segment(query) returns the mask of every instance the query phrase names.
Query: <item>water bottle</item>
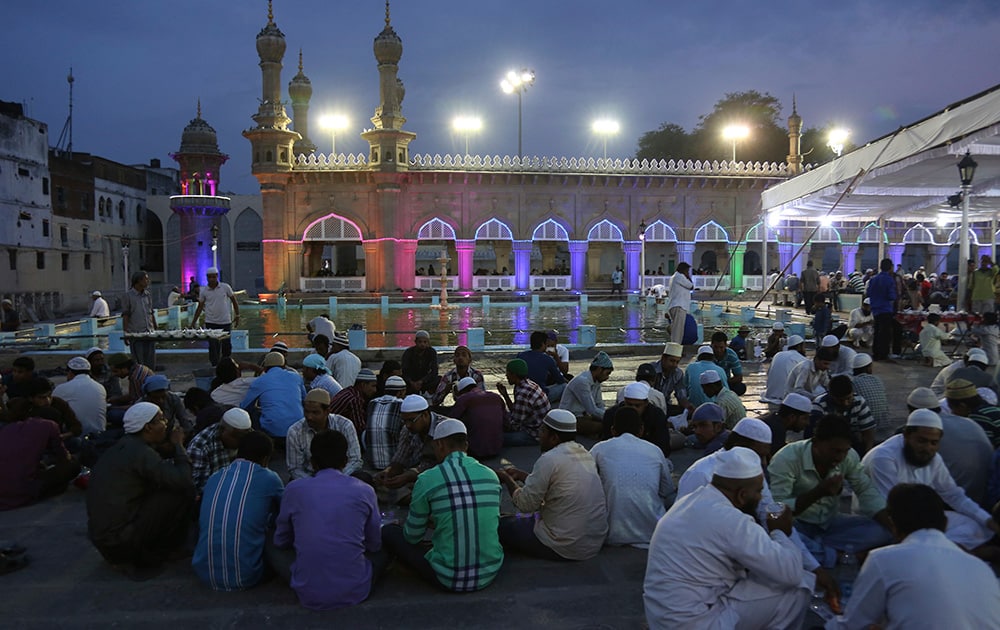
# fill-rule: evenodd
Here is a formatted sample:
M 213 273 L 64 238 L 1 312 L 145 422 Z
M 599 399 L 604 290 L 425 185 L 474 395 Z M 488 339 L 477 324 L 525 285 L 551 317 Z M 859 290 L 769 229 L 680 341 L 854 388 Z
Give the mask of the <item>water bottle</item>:
M 855 580 L 856 580 L 860 569 L 857 557 L 852 546 L 848 545 L 845 550 L 841 551 L 838 556 L 837 569 L 837 579 L 840 587 L 842 600 L 845 602 L 850 598 Z

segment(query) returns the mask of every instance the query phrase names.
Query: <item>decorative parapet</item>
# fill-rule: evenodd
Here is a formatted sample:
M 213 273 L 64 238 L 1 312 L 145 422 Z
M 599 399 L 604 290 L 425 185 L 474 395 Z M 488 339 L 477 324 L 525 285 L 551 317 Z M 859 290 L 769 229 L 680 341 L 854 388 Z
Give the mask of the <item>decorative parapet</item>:
M 186 211 L 195 214 L 204 214 L 208 215 L 217 214 L 224 214 L 229 211 L 231 203 L 230 198 L 219 196 L 193 195 L 175 195 L 170 197 L 170 208 L 176 212 L 181 212 Z
M 783 163 L 685 160 L 647 160 L 612 158 L 590 158 L 493 156 L 435 155 L 413 155 L 409 165 L 410 171 L 477 171 L 498 172 L 585 173 L 619 175 L 712 176 L 719 177 L 790 177 L 787 165 Z M 324 154 L 298 155 L 294 170 L 363 170 L 368 168 L 366 155 L 360 153 L 355 155 L 340 154 L 332 157 Z

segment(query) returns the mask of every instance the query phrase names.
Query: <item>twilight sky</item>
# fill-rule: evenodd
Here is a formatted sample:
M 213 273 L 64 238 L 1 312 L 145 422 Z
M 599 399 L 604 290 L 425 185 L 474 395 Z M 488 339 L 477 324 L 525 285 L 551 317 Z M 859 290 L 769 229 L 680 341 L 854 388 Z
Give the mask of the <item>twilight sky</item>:
M 470 153 L 506 155 L 517 152 L 517 96 L 502 94 L 498 82 L 508 69 L 526 67 L 538 73 L 536 83 L 524 95 L 524 154 L 600 157 L 601 145 L 589 129 L 595 117 L 613 117 L 623 125 L 620 134 L 608 142 L 608 156 L 633 156 L 639 135 L 667 121 L 689 129 L 727 92 L 755 89 L 776 95 L 790 114 L 793 91 L 806 127 L 834 122 L 852 129 L 852 140 L 859 145 L 998 83 L 1000 15 L 993 0 L 840 0 L 836 2 L 616 0 L 396 0 L 392 5 L 392 23 L 404 45 L 399 74 L 406 87 L 404 128 L 418 134 L 410 153 L 463 153 L 464 139 L 450 130 L 452 118 L 463 113 L 481 116 L 485 129 L 470 140 Z M 124 163 L 142 163 L 156 157 L 168 165 L 200 97 L 204 118 L 218 131 L 221 150 L 232 156 L 222 172 L 222 189 L 246 194 L 259 190 L 249 170 L 249 144 L 239 133 L 251 126 L 262 88 L 254 40 L 267 18 L 266 0 L 174 0 L 169 3 L 131 0 L 48 0 L 5 4 L 5 31 L 0 50 L 7 62 L 0 87 L 0 100 L 23 102 L 30 117 L 49 123 L 50 144 L 55 144 L 67 115 L 67 70 L 74 70 L 74 148 Z M 377 72 L 371 42 L 383 27 L 384 3 L 380 0 L 275 0 L 275 20 L 287 40 L 282 86 L 296 74 L 298 49 L 303 49 L 306 75 L 313 81 L 309 134 L 324 153 L 330 151 L 330 136 L 316 124 L 321 113 L 336 112 L 349 116 L 352 128 L 337 135 L 338 152 L 368 152 L 359 135 L 378 104 Z

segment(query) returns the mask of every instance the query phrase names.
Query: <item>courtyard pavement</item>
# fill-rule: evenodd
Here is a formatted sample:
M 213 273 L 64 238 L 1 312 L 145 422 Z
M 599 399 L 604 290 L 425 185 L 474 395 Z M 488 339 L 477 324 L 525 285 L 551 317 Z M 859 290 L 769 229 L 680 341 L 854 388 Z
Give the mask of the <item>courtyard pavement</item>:
M 646 551 L 628 548 L 605 548 L 596 558 L 582 562 L 555 563 L 509 554 L 498 580 L 482 592 L 458 595 L 440 593 L 397 564 L 392 566 L 366 603 L 336 612 L 318 613 L 301 608 L 290 588 L 271 581 L 246 592 L 216 593 L 201 584 L 185 560 L 170 563 L 162 574 L 145 582 L 133 582 L 110 568 L 87 540 L 84 492 L 71 486 L 64 495 L 26 508 L 0 513 L 0 539 L 15 540 L 28 548 L 32 561 L 26 569 L 0 577 L 0 588 L 5 594 L 3 615 L 9 628 L 178 628 L 283 627 L 398 628 L 557 628 L 588 629 L 645 627 L 642 598 Z M 902 361 L 894 364 L 880 363 L 874 367 L 890 392 L 891 422 L 879 430 L 882 440 L 905 420 L 904 394 L 917 386 L 929 384 L 937 370 Z M 659 352 L 658 348 L 611 350 L 616 368 L 605 388 L 605 399 L 610 405 L 618 388 L 633 379 L 637 364 L 656 359 L 641 352 Z M 163 368 L 178 392 L 193 384 L 192 371 L 204 355 L 174 358 Z M 751 362 L 744 365 L 749 389 L 743 400 L 752 416 L 764 407 L 755 401 L 763 388 L 766 366 Z M 502 378 L 507 356 L 477 355 L 474 365 L 484 371 L 490 389 Z M 505 450 L 504 456 L 528 471 L 539 451 L 528 447 Z M 700 452 L 688 448 L 671 456 L 677 476 L 698 457 Z M 575 373 L 587 368 L 591 354 L 580 353 L 572 355 L 571 368 Z M 514 512 L 505 492 L 504 512 Z M 284 473 L 284 461 L 273 466 Z M 805 627 L 820 623 L 811 617 Z M 10 358 L 0 359 L 6 367 Z M 496 459 L 484 463 L 496 466 Z

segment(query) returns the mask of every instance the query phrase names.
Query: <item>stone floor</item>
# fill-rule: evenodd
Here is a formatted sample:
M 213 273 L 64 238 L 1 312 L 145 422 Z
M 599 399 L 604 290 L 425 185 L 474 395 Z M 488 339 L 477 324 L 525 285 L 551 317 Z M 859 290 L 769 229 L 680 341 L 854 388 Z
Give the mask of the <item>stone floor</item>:
M 291 589 L 272 582 L 242 593 L 216 593 L 202 586 L 184 560 L 170 564 L 160 576 L 146 582 L 134 583 L 109 568 L 86 538 L 86 516 L 83 492 L 71 486 L 65 495 L 27 508 L 0 513 L 0 539 L 15 540 L 28 547 L 32 562 L 26 569 L 0 577 L 0 588 L 5 592 L 3 616 L 12 628 L 99 628 L 118 627 L 175 628 L 181 625 L 200 628 L 259 627 L 428 628 L 645 628 L 642 598 L 646 551 L 627 548 L 606 548 L 592 561 L 556 563 L 509 555 L 498 581 L 482 592 L 462 595 L 443 594 L 424 584 L 406 570 L 394 565 L 367 602 L 353 608 L 329 613 L 316 613 L 300 608 Z M 901 393 L 929 383 L 936 371 L 907 361 L 894 364 L 876 364 L 876 374 L 885 380 L 888 391 Z M 605 388 L 605 399 L 634 376 L 636 366 L 655 357 L 613 353 L 616 368 Z M 743 398 L 751 414 L 762 408 L 756 401 L 766 376 L 759 364 L 746 364 L 748 394 Z M 192 360 L 172 362 L 165 368 L 177 392 L 193 384 Z M 490 388 L 501 378 L 506 357 L 487 355 L 474 364 L 485 372 Z M 503 455 L 527 470 L 538 455 L 537 448 L 508 449 Z M 891 425 L 879 429 L 883 437 L 904 421 L 905 409 L 901 396 L 893 398 Z M 679 475 L 699 454 L 690 448 L 671 457 Z M 585 370 L 590 357 L 578 356 L 570 363 L 573 371 Z M 819 623 L 813 617 L 805 627 Z

